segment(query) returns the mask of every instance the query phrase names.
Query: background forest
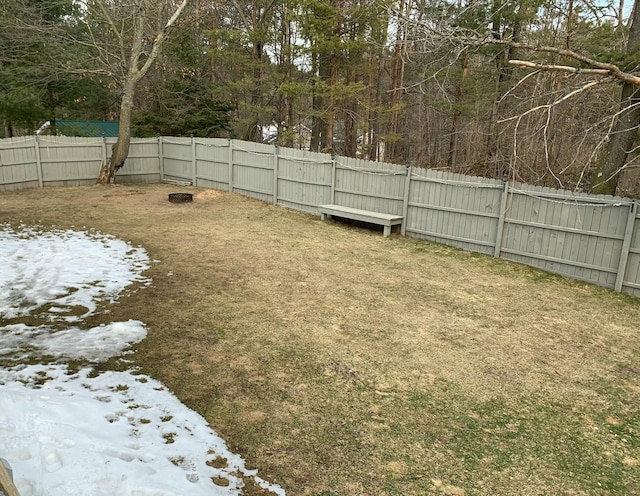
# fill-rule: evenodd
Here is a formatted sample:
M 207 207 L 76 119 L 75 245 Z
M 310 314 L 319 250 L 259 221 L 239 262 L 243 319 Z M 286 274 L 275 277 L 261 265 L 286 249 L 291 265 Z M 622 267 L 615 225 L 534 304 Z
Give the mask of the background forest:
M 640 21 L 634 23 L 633 5 L 617 2 L 578 0 L 282 0 L 185 1 L 163 0 L 3 0 L 0 10 L 0 137 L 33 133 L 43 122 L 63 119 L 122 120 L 124 95 L 132 99 L 131 127 L 135 136 L 223 136 L 404 164 L 562 188 L 640 196 L 636 149 L 640 111 L 638 67 L 640 38 Z M 156 42 L 166 34 L 161 50 Z

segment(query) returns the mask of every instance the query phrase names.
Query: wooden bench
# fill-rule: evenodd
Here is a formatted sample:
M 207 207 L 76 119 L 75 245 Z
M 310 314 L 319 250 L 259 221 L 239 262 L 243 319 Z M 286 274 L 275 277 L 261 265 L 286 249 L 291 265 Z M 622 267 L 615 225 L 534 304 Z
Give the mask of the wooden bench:
M 389 236 L 391 232 L 391 227 L 395 225 L 401 225 L 403 218 L 401 215 L 394 215 L 358 209 L 337 205 L 329 204 L 318 206 L 321 216 L 321 221 L 332 216 L 345 218 L 384 226 L 383 236 Z

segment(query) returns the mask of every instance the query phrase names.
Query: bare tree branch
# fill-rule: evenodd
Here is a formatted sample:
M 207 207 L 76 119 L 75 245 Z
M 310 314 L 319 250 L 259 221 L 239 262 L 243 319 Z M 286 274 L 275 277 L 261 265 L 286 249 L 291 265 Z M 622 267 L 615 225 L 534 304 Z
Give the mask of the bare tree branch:
M 520 60 L 509 60 L 508 64 L 523 68 L 530 68 L 543 71 L 548 71 L 567 72 L 577 74 L 584 74 L 606 76 L 610 76 L 612 71 L 605 69 L 584 68 L 585 69 L 562 65 L 554 65 L 540 64 L 532 62 Z
M 593 68 L 603 70 L 615 78 L 623 82 L 631 84 L 635 86 L 640 86 L 640 77 L 632 73 L 623 71 L 616 65 L 599 61 L 569 49 L 565 49 L 551 46 L 542 46 L 525 43 L 514 43 L 507 40 L 486 39 L 477 41 L 472 44 L 479 45 L 494 44 L 511 46 L 516 48 L 539 52 L 550 53 L 565 57 L 570 58 L 583 63 Z M 581 72 L 577 67 L 575 72 Z
M 543 109 L 547 110 L 571 98 L 579 93 L 583 92 L 587 90 L 592 87 L 602 84 L 602 80 L 598 80 L 596 81 L 592 81 L 574 90 L 560 98 L 548 104 L 539 105 L 528 110 L 518 115 L 497 121 L 499 123 L 503 123 L 515 120 L 519 123 L 523 117 L 535 111 Z

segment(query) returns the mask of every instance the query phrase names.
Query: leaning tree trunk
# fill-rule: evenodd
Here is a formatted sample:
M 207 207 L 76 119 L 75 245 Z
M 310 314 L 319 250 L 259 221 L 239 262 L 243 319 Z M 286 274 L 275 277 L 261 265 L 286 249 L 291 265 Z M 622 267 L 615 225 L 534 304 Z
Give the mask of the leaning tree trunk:
M 107 184 L 115 182 L 115 176 L 118 170 L 123 167 L 128 156 L 131 138 L 131 120 L 135 90 L 135 83 L 129 83 L 123 92 L 120 111 L 119 129 L 118 140 L 113 146 L 110 160 L 102 164 L 98 180 L 98 184 Z
M 606 151 L 599 160 L 596 168 L 596 172 L 591 182 L 590 192 L 594 193 L 615 195 L 620 174 L 624 167 L 637 137 L 640 124 L 640 87 L 624 82 L 622 91 L 620 109 L 615 122 Z M 640 0 L 635 0 L 626 52 L 629 57 L 640 50 Z

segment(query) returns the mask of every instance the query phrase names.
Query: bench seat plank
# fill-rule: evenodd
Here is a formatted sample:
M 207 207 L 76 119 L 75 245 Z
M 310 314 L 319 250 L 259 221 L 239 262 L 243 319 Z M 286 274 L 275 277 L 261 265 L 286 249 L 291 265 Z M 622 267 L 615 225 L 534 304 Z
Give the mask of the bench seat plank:
M 332 216 L 347 218 L 354 220 L 376 224 L 384 226 L 383 236 L 389 236 L 391 230 L 391 226 L 402 224 L 403 216 L 399 215 L 388 214 L 331 204 L 319 205 L 318 208 L 321 214 L 322 221 L 328 216 Z

